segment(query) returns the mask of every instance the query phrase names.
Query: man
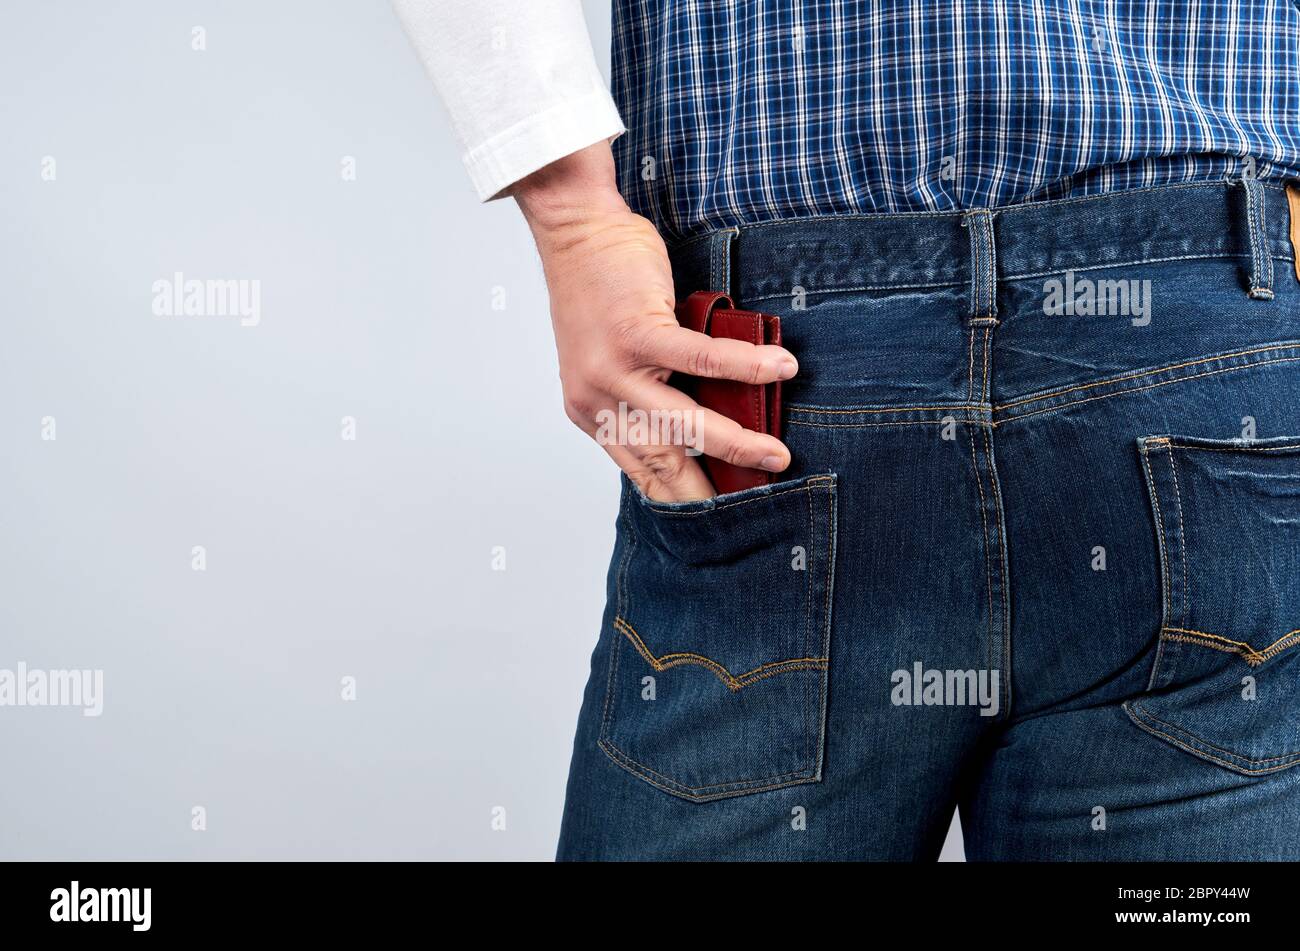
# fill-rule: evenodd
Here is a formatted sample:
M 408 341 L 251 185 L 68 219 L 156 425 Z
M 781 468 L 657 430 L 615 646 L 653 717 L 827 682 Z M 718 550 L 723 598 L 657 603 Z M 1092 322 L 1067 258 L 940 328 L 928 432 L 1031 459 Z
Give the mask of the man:
M 529 222 L 545 267 L 568 416 L 593 436 L 607 411 L 698 411 L 671 374 L 785 386 L 784 442 L 703 410 L 703 453 L 771 476 L 770 484 L 720 496 L 684 445 L 602 443 L 626 476 L 605 619 L 579 724 L 560 846 L 561 858 L 933 858 L 957 805 L 970 859 L 1224 859 L 1300 857 L 1300 730 L 1300 535 L 1300 256 L 1288 232 L 1300 215 L 1300 125 L 1300 8 L 1282 0 L 1005 0 L 614 3 L 614 104 L 604 90 L 576 2 L 394 1 L 447 104 L 481 198 L 512 194 Z M 703 289 L 780 317 L 784 347 L 710 338 L 677 325 L 674 302 Z

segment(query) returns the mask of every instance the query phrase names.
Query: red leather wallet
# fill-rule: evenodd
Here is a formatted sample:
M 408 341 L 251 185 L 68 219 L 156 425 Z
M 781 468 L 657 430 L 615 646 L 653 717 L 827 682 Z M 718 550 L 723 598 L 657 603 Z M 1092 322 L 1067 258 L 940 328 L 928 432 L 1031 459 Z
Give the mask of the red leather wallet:
M 768 384 L 749 384 L 737 381 L 687 377 L 673 382 L 692 396 L 702 406 L 738 422 L 742 427 L 781 438 L 781 385 L 779 381 Z M 779 317 L 756 312 L 736 309 L 730 297 L 720 292 L 698 291 L 677 304 L 676 313 L 679 323 L 686 328 L 717 338 L 733 338 L 759 345 L 781 343 Z M 733 492 L 773 482 L 774 475 L 765 471 L 738 467 L 708 455 L 707 441 L 701 462 L 718 493 Z

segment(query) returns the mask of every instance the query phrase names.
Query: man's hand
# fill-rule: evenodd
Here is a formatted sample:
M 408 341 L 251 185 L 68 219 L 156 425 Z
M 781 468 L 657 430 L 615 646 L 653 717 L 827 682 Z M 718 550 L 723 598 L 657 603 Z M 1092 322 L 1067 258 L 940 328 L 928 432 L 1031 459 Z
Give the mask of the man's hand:
M 674 315 L 674 289 L 666 248 L 650 221 L 631 212 L 617 191 L 609 145 L 602 142 L 558 161 L 524 179 L 511 190 L 532 230 L 542 260 L 548 289 L 566 411 L 571 421 L 595 438 L 608 413 L 666 411 L 674 418 L 700 421 L 696 432 L 680 431 L 692 447 L 737 466 L 780 472 L 789 465 L 789 452 L 778 439 L 745 429 L 730 419 L 702 408 L 667 381 L 672 372 L 760 384 L 792 378 L 798 370 L 794 356 L 782 348 L 709 337 L 680 327 Z M 631 445 L 600 439 L 606 451 L 648 497 L 664 502 L 708 498 L 715 493 L 703 471 L 681 443 Z

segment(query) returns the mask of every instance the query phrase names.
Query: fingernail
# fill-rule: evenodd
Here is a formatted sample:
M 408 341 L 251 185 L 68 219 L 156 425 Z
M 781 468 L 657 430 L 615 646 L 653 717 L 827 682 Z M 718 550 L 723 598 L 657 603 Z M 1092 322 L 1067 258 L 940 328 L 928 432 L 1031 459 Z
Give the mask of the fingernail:
M 793 361 L 788 360 L 782 362 L 778 368 L 779 379 L 783 380 L 787 380 L 793 377 L 798 371 L 798 365 Z
M 761 468 L 775 472 L 779 472 L 784 468 L 785 464 L 784 459 L 778 456 L 772 455 L 763 458 L 760 463 Z

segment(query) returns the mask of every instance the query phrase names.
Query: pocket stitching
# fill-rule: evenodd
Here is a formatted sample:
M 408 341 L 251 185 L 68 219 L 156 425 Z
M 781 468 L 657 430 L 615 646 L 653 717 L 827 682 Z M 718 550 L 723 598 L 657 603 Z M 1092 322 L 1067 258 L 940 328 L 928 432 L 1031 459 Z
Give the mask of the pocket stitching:
M 1257 774 L 1279 771 L 1290 767 L 1300 760 L 1300 751 L 1273 758 L 1266 758 L 1257 760 L 1215 747 L 1194 734 L 1160 720 L 1138 705 L 1136 701 L 1129 701 L 1122 705 L 1132 721 L 1140 728 L 1158 737 L 1165 739 L 1175 746 L 1188 752 L 1239 772 Z M 1212 749 L 1246 763 L 1254 764 L 1275 762 L 1281 760 L 1292 760 L 1273 766 L 1255 768 L 1224 760 L 1209 753 L 1205 750 Z M 1155 728 L 1147 720 L 1154 721 L 1188 737 L 1206 749 L 1199 749 Z
M 734 792 L 762 792 L 815 781 L 820 778 L 825 738 L 826 679 L 829 666 L 827 657 L 814 668 L 822 671 L 818 694 L 818 708 L 821 712 L 821 723 L 813 740 L 818 745 L 815 763 L 810 767 L 769 777 L 692 787 L 678 782 L 635 760 L 613 743 L 609 736 L 612 707 L 613 684 L 617 674 L 623 638 L 615 638 L 612 645 L 601 731 L 596 743 L 616 764 L 657 788 L 697 801 L 723 798 Z M 811 524 L 812 497 L 814 489 L 824 491 L 828 497 L 829 521 L 827 532 L 826 600 L 823 639 L 824 649 L 829 647 L 831 601 L 834 571 L 835 532 L 834 503 L 836 475 L 828 474 L 811 477 L 799 487 L 690 512 L 675 512 L 658 509 L 653 501 L 639 495 L 641 502 L 661 515 L 701 515 L 748 502 L 774 498 L 793 492 L 806 492 Z M 629 543 L 616 576 L 616 604 L 621 608 L 624 603 L 624 578 L 638 537 L 629 510 L 625 504 L 624 513 Z M 811 626 L 811 596 L 812 578 L 808 578 L 807 627 Z
M 837 551 L 837 510 L 836 479 L 831 477 L 826 492 L 828 507 L 825 600 L 823 612 L 822 652 L 827 658 L 827 664 L 822 668 L 816 708 L 809 712 L 815 714 L 817 721 L 815 728 L 808 731 L 809 736 L 816 734 L 814 779 L 820 779 L 825 755 L 828 679 L 835 571 L 835 563 Z M 810 521 L 811 526 L 812 495 L 810 491 L 809 497 Z
M 828 487 L 834 485 L 835 479 L 830 475 L 808 477 L 804 485 L 769 493 L 758 494 L 749 498 L 732 500 L 698 509 L 680 510 L 663 507 L 675 504 L 658 502 L 641 495 L 641 503 L 658 515 L 674 517 L 690 517 L 711 514 L 752 502 L 771 500 L 788 494 L 800 492 L 811 492 L 814 487 Z M 713 502 L 721 496 L 715 496 L 703 502 Z
M 726 792 L 744 790 L 759 792 L 814 781 L 816 772 L 807 769 L 751 780 L 742 780 L 696 787 L 686 786 L 633 759 L 607 739 L 601 738 L 597 743 L 616 763 L 652 785 L 669 792 L 698 794 L 706 793 L 696 799 L 715 798 Z M 652 776 L 662 781 L 657 783 Z
M 1169 464 L 1175 492 L 1175 499 L 1179 532 L 1180 552 L 1181 556 L 1184 585 L 1181 591 L 1180 606 L 1181 625 L 1185 626 L 1190 609 L 1190 593 L 1187 548 L 1187 522 L 1184 516 L 1178 474 L 1177 460 L 1173 450 L 1175 446 L 1170 442 L 1168 452 Z
M 628 543 L 616 575 L 616 611 L 621 613 L 624 609 L 624 593 L 623 586 L 624 574 L 637 543 L 637 538 L 628 507 L 628 496 L 624 494 L 622 501 L 620 514 L 624 522 Z M 612 645 L 602 719 L 601 737 L 607 735 L 610 721 L 613 686 L 617 673 L 622 643 L 622 639 L 615 639 Z
M 1144 441 L 1141 445 L 1142 462 L 1155 513 L 1156 533 L 1161 565 L 1162 611 L 1161 633 L 1170 615 L 1171 609 L 1170 575 L 1164 521 L 1150 461 L 1151 447 L 1155 445 L 1168 446 L 1168 439 L 1158 441 Z M 1148 691 L 1154 688 L 1162 665 L 1165 641 L 1158 633 L 1156 655 L 1147 687 Z
M 1288 633 L 1275 641 L 1262 651 L 1256 651 L 1248 644 L 1204 632 L 1169 626 L 1168 621 L 1172 612 L 1172 597 L 1167 553 L 1167 531 L 1149 458 L 1150 451 L 1159 448 L 1167 452 L 1175 486 L 1184 576 L 1181 612 L 1185 622 L 1189 593 L 1187 586 L 1186 527 L 1182 512 L 1174 449 L 1222 452 L 1274 452 L 1300 449 L 1300 443 L 1261 447 L 1241 446 L 1203 446 L 1181 443 L 1170 436 L 1141 439 L 1140 447 L 1144 469 L 1155 512 L 1164 602 L 1156 656 L 1147 690 L 1154 689 L 1164 662 L 1164 646 L 1168 643 L 1187 643 L 1241 655 L 1252 668 L 1300 641 L 1300 629 Z M 1256 759 L 1215 746 L 1192 732 L 1159 719 L 1134 699 L 1121 704 L 1136 726 L 1186 751 L 1244 774 L 1259 774 L 1278 771 L 1300 763 L 1300 750 L 1273 757 Z M 1156 728 L 1152 723 L 1157 723 L 1199 745 L 1200 749 Z M 1210 749 L 1232 759 L 1226 760 L 1210 754 Z M 1256 765 L 1265 763 L 1279 764 L 1260 768 Z M 1217 644 L 1211 640 L 1218 640 L 1234 647 Z M 1238 648 L 1245 647 L 1251 656 Z
M 1300 629 L 1293 630 L 1281 636 L 1262 650 L 1255 649 L 1249 643 L 1185 627 L 1190 607 L 1190 589 L 1186 548 L 1186 522 L 1183 512 L 1174 450 L 1232 453 L 1247 452 L 1282 452 L 1300 450 L 1300 442 L 1290 442 L 1274 446 L 1206 446 L 1183 442 L 1175 438 L 1163 436 L 1144 440 L 1141 448 L 1148 485 L 1155 509 L 1162 566 L 1162 585 L 1164 592 L 1164 619 L 1159 634 L 1160 640 L 1193 644 L 1226 652 L 1239 654 L 1248 665 L 1255 667 L 1300 641 Z M 1165 553 L 1167 531 L 1161 511 L 1158 493 L 1148 459 L 1152 447 L 1162 448 L 1167 452 L 1175 493 L 1184 584 L 1181 594 L 1180 614 L 1182 619 L 1178 627 L 1168 624 L 1172 610 L 1169 573 Z M 1153 686 L 1162 659 L 1158 654 L 1151 680 Z
M 626 636 L 633 646 L 654 670 L 661 671 L 683 665 L 694 665 L 703 666 L 718 677 L 729 690 L 736 692 L 754 682 L 787 670 L 812 669 L 824 669 L 828 661 L 826 657 L 804 657 L 766 663 L 752 670 L 735 676 L 722 664 L 704 655 L 692 652 L 675 652 L 656 657 L 644 642 L 631 624 L 621 617 L 614 617 L 614 627 Z M 782 670 L 768 670 L 779 666 Z
M 1161 636 L 1178 642 L 1193 643 L 1225 652 L 1239 654 L 1252 667 L 1258 666 L 1300 641 L 1300 629 L 1293 630 L 1282 636 L 1262 650 L 1255 649 L 1248 643 L 1197 630 L 1165 627 L 1161 629 Z

